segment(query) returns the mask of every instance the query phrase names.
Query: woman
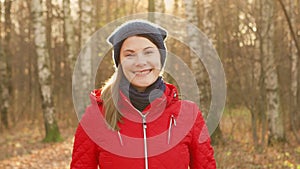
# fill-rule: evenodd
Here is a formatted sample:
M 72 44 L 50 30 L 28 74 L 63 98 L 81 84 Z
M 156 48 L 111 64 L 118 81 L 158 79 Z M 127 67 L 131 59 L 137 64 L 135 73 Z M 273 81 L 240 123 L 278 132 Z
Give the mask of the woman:
M 114 31 L 108 39 L 109 43 L 113 44 L 113 58 L 116 68 L 114 75 L 110 79 L 100 90 L 94 90 L 90 96 L 92 104 L 87 109 L 76 131 L 71 164 L 71 169 L 95 169 L 99 167 L 102 169 L 145 169 L 188 169 L 212 169 L 217 167 L 214 158 L 209 136 L 205 123 L 195 103 L 179 99 L 176 87 L 171 84 L 166 83 L 161 76 L 166 59 L 166 49 L 164 41 L 167 35 L 166 31 L 160 27 L 149 22 L 140 20 L 133 20 L 122 25 Z M 109 132 L 104 129 L 100 129 L 102 122 L 98 119 L 103 119 Z

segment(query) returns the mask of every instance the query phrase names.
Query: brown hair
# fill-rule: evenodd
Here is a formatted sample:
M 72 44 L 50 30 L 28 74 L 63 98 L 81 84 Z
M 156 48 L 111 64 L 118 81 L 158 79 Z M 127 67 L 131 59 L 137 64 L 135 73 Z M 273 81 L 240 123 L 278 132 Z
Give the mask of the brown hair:
M 117 103 L 118 105 L 119 97 L 119 87 L 120 81 L 123 75 L 121 68 L 122 69 L 119 65 L 115 72 L 109 79 L 102 88 L 101 91 L 101 98 L 103 101 L 105 114 L 105 118 L 108 125 L 112 130 L 119 130 L 118 124 L 121 120 L 122 115 L 121 114 L 118 110 L 116 106 Z

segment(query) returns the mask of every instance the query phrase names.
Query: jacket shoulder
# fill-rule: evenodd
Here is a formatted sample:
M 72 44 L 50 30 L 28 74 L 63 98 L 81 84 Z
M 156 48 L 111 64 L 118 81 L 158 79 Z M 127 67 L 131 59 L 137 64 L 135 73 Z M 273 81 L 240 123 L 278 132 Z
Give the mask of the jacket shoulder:
M 95 103 L 100 104 L 104 101 L 101 99 L 101 95 L 102 91 L 101 89 L 95 89 L 91 91 L 90 94 L 90 100 L 92 104 L 94 103 L 97 104 Z

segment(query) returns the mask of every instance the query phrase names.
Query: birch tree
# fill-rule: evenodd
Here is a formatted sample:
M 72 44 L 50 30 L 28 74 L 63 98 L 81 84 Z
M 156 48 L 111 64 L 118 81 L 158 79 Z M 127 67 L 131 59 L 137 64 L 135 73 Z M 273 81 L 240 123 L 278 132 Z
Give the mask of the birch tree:
M 299 143 L 300 141 L 300 136 L 298 132 L 297 134 L 297 126 L 296 124 L 300 122 L 299 117 L 300 117 L 297 112 L 298 111 L 298 105 L 297 107 L 298 100 L 297 96 L 298 90 L 298 65 L 299 59 L 297 53 L 297 49 L 295 43 L 295 42 L 292 37 L 293 35 L 292 33 L 288 33 L 290 34 L 291 43 L 289 43 L 290 50 L 291 56 L 291 87 L 290 85 L 291 96 L 290 109 L 291 107 L 290 113 L 290 117 L 291 127 Z M 291 29 L 295 28 L 296 24 L 295 13 L 294 15 L 295 7 L 294 2 L 295 1 L 291 0 L 289 2 L 289 11 L 290 19 Z M 290 30 L 290 32 L 294 32 L 294 30 Z M 284 2 L 280 1 L 282 4 L 283 6 L 283 3 Z
M 165 4 L 164 0 L 160 0 L 156 1 L 156 3 L 154 4 L 155 8 L 155 12 L 157 12 L 164 13 L 165 11 Z M 160 18 L 155 18 L 158 19 Z
M 155 2 L 154 5 L 155 12 L 162 13 L 166 12 L 165 11 L 165 4 L 164 0 L 159 0 Z M 160 25 L 160 15 L 155 15 L 154 18 L 155 21 L 154 22 L 159 25 Z
M 261 44 L 261 53 L 263 57 L 264 76 L 265 76 L 264 80 L 266 91 L 267 116 L 268 122 L 268 129 L 269 133 L 268 138 L 268 142 L 270 143 L 284 140 L 284 132 L 281 114 L 280 113 L 280 98 L 278 88 L 279 87 L 278 82 L 277 66 L 275 60 L 274 46 L 273 42 L 274 32 L 274 22 L 273 18 L 274 12 L 274 5 L 275 5 L 273 0 L 267 0 L 263 2 L 259 1 L 261 8 L 261 12 L 262 16 L 261 29 L 260 31 L 262 39 Z
M 0 47 L 1 45 L 0 52 L 0 77 L 1 75 L 0 82 L 0 101 L 1 105 L 0 109 L 1 113 L 1 125 L 0 127 L 5 126 L 3 127 L 8 128 L 8 121 L 7 114 L 8 116 L 7 110 L 9 105 L 8 100 L 9 96 L 8 83 L 8 79 L 7 66 L 6 57 L 2 47 L 3 45 L 0 40 Z
M 10 88 L 11 84 L 10 82 L 11 72 L 10 68 L 9 57 L 11 57 L 11 53 L 9 47 L 9 45 L 11 37 L 11 12 L 12 0 L 5 0 L 4 5 L 4 9 L 5 13 L 4 16 L 5 20 L 4 27 L 5 34 L 4 41 L 5 39 L 4 43 L 5 44 L 0 44 L 0 46 L 4 45 L 3 46 L 4 49 L 1 47 L 0 52 L 0 73 L 1 77 L 0 82 L 0 101 L 1 105 L 0 109 L 1 113 L 1 121 L 4 127 L 8 128 L 9 124 L 8 123 L 8 112 L 9 102 L 11 97 L 10 96 L 11 91 Z
M 192 50 L 190 53 L 190 60 L 191 68 L 193 72 L 199 87 L 199 91 L 197 91 L 200 97 L 200 108 L 202 112 L 206 115 L 207 115 L 208 111 L 207 106 L 205 106 L 208 101 L 208 94 L 207 96 L 208 91 L 206 87 L 209 84 L 205 75 L 205 71 L 204 67 L 200 64 L 198 56 L 192 53 Z M 187 36 L 189 39 L 189 47 L 195 51 L 199 52 L 198 54 L 202 55 L 202 57 L 209 57 L 209 55 L 206 56 L 206 50 L 205 52 L 202 46 L 201 48 L 201 43 L 198 36 L 197 35 L 198 33 L 190 26 L 192 25 L 188 25 L 186 29 L 187 29 Z M 199 26 L 199 19 L 197 13 L 197 4 L 195 0 L 184 0 L 185 9 L 185 13 L 188 21 L 195 26 Z M 211 8 L 209 8 L 211 4 L 206 4 L 207 10 L 207 14 L 205 19 L 206 21 L 206 28 L 208 28 L 207 32 L 212 33 L 209 31 L 213 29 L 213 25 L 208 15 L 208 14 L 211 10 Z M 213 137 L 212 141 L 215 143 L 219 142 L 217 141 L 222 141 L 222 133 L 219 126 L 218 126 L 215 131 L 212 137 Z M 211 2 L 206 2 L 209 3 Z
M 196 2 L 195 0 L 184 0 L 185 12 L 186 17 L 189 23 L 193 24 L 194 26 L 198 26 L 199 24 L 197 13 Z M 203 68 L 200 67 L 199 59 L 200 58 L 193 54 L 192 55 L 192 50 L 190 53 L 190 60 L 191 68 L 195 76 L 195 77 L 199 87 L 200 86 L 199 84 L 203 78 Z M 199 49 L 200 42 L 199 41 L 197 35 L 196 37 L 197 33 L 196 31 L 195 33 L 191 26 L 193 25 L 187 25 L 186 32 L 187 32 L 187 36 L 189 39 L 189 44 L 188 44 L 191 49 Z M 201 91 L 197 91 L 197 95 L 198 93 L 200 96 L 200 100 L 202 100 L 203 96 L 202 89 L 199 90 Z M 203 112 L 205 112 L 202 107 L 201 108 Z M 201 53 L 202 55 L 202 50 Z
M 213 20 L 214 9 L 213 4 L 213 0 L 204 0 L 203 2 L 202 0 L 203 6 L 203 17 L 202 21 L 203 27 L 203 31 L 208 37 L 211 43 L 214 44 L 217 49 L 216 37 L 216 25 Z M 201 86 L 203 86 L 201 90 L 202 98 L 204 101 L 205 99 L 207 103 L 210 96 L 210 94 L 208 89 L 209 87 L 209 83 L 208 81 L 204 81 L 205 78 L 202 78 L 202 81 Z M 203 68 L 202 72 L 206 71 Z M 204 53 L 206 52 L 204 51 L 203 51 Z M 207 78 L 206 80 L 208 80 Z
M 203 3 L 203 11 L 204 13 L 202 21 L 203 26 L 203 30 L 204 32 L 208 37 L 211 43 L 215 45 L 215 48 L 217 48 L 216 37 L 216 25 L 213 20 L 214 9 L 212 0 L 204 0 Z M 212 139 L 213 143 L 217 144 L 218 143 L 222 143 L 223 139 L 222 132 L 219 125 L 218 126 L 212 136 Z M 209 88 L 209 83 L 208 81 L 204 81 L 201 85 L 203 86 L 202 89 L 202 98 L 208 102 L 210 95 L 208 88 Z
M 73 85 L 75 84 L 74 88 L 76 92 L 74 96 L 75 100 L 77 114 L 81 117 L 81 116 L 85 111 L 86 106 L 89 104 L 89 95 L 92 89 L 94 84 L 91 83 L 92 78 L 91 76 L 93 68 L 92 65 L 92 55 L 96 55 L 93 51 L 93 47 L 94 43 L 90 41 L 88 41 L 94 31 L 94 23 L 95 10 L 92 1 L 88 0 L 79 0 L 79 15 L 80 21 L 79 25 L 80 29 L 80 35 L 81 57 L 77 60 L 78 68 L 79 69 L 74 71 L 75 75 L 78 81 L 73 81 Z
M 75 44 L 73 43 L 74 41 L 74 32 L 72 19 L 71 15 L 70 4 L 70 0 L 63 0 L 63 4 L 64 22 L 64 36 L 67 53 L 67 57 L 69 62 L 71 72 L 72 72 L 76 60 L 75 53 Z
M 155 17 L 152 12 L 155 12 L 155 1 L 153 0 L 148 0 L 148 12 L 150 12 L 148 16 L 148 19 L 152 22 L 154 22 L 155 18 Z
M 203 30 L 208 37 L 209 37 L 213 44 L 215 41 L 215 25 L 213 21 L 212 23 L 212 15 L 214 11 L 213 10 L 213 1 L 211 0 L 204 0 L 203 3 L 203 11 L 204 15 L 202 21 L 203 26 Z
M 159 25 L 161 25 L 160 17 L 161 17 L 159 13 L 164 13 L 165 11 L 165 4 L 163 0 L 153 1 L 155 0 L 148 0 L 148 9 L 149 15 L 148 13 L 148 18 L 150 21 Z
M 32 0 L 31 5 L 31 10 L 33 22 L 34 40 L 35 48 L 37 56 L 38 78 L 40 93 L 41 93 L 42 105 L 44 121 L 45 130 L 46 134 L 44 140 L 46 142 L 58 141 L 61 139 L 59 129 L 55 117 L 55 109 L 53 103 L 53 97 L 51 84 L 52 82 L 51 78 L 52 74 L 50 70 L 50 58 L 47 47 L 46 31 L 45 22 L 46 18 L 45 17 L 45 5 L 43 1 L 39 0 Z

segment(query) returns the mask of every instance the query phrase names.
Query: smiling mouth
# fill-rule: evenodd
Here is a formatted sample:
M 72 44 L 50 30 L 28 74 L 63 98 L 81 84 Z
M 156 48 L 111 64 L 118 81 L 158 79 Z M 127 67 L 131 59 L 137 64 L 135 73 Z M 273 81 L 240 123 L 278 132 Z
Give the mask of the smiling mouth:
M 147 69 L 140 71 L 136 71 L 133 73 L 137 76 L 143 76 L 148 75 L 151 71 L 152 73 L 152 69 Z

